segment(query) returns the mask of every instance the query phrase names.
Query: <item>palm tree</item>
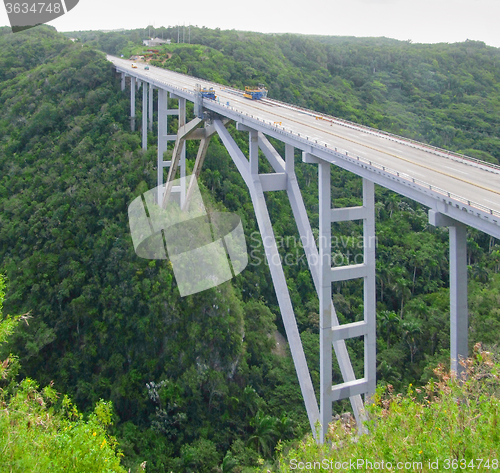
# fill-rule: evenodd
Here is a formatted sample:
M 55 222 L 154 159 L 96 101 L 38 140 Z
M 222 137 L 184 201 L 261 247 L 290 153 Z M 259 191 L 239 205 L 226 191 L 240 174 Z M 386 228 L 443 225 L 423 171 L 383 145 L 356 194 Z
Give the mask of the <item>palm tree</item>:
M 400 198 L 397 194 L 393 193 L 391 193 L 387 196 L 386 201 L 386 209 L 389 213 L 389 217 L 392 218 L 392 215 L 394 211 L 398 208 L 398 203 L 400 202 Z
M 419 323 L 414 320 L 408 320 L 403 322 L 402 321 L 402 326 L 404 338 L 409 347 L 410 351 L 411 363 L 415 362 L 414 361 L 414 356 L 418 350 L 417 344 L 418 338 L 422 332 Z
M 472 276 L 477 280 L 482 283 L 487 283 L 489 279 L 489 273 L 487 269 L 485 268 L 483 264 L 479 264 L 477 263 L 472 266 Z
M 268 415 L 264 415 L 262 411 L 258 411 L 252 422 L 256 429 L 247 442 L 254 444 L 258 454 L 262 453 L 267 456 L 271 454 L 272 448 L 276 435 L 277 435 L 276 428 L 277 419 Z
M 241 406 L 245 406 L 246 415 L 250 414 L 253 415 L 257 412 L 261 400 L 259 396 L 255 390 L 252 386 L 246 386 L 243 391 L 243 393 L 240 404 Z
M 396 328 L 399 324 L 401 320 L 399 316 L 393 311 L 386 311 L 381 312 L 381 319 L 380 317 L 381 327 L 386 331 L 387 343 L 387 348 L 391 347 L 390 346 L 390 339 L 391 331 Z
M 294 428 L 292 420 L 284 414 L 276 423 L 276 429 L 278 436 L 279 440 L 285 440 L 293 437 L 294 433 Z
M 387 361 L 383 360 L 380 364 L 378 368 L 378 370 L 382 379 L 389 383 L 395 383 L 399 380 L 400 376 L 400 375 L 396 369 L 390 364 Z
M 239 466 L 238 465 L 238 461 L 235 459 L 230 451 L 228 451 L 225 456 L 219 468 L 220 473 L 230 473 L 234 471 L 235 467 Z

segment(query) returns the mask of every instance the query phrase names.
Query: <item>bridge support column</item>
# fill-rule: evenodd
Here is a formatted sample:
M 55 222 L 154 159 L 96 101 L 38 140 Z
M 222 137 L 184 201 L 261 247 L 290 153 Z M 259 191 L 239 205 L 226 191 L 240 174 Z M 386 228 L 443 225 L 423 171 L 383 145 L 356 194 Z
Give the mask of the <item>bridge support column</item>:
M 318 406 L 295 317 L 293 308 L 278 250 L 264 195 L 264 190 L 287 190 L 286 174 L 282 173 L 267 175 L 252 174 L 251 165 L 239 148 L 220 120 L 214 120 L 214 126 L 228 152 L 243 178 L 249 190 L 259 228 L 264 244 L 264 248 L 275 290 L 287 337 L 305 405 L 312 432 L 316 438 L 316 425 L 319 420 L 319 413 Z M 239 124 L 238 129 L 252 132 L 256 131 Z M 253 143 L 250 135 L 251 153 L 255 153 Z M 258 138 L 260 143 L 260 132 Z M 254 168 L 256 166 L 254 157 Z
M 143 86 L 142 109 L 142 149 L 147 150 L 147 135 L 148 131 L 147 127 L 148 109 L 148 88 L 146 83 L 144 83 Z
M 366 179 L 363 179 L 363 207 L 365 210 L 365 216 L 363 223 L 364 263 L 366 267 L 366 275 L 364 278 L 364 322 L 366 325 L 366 333 L 364 337 L 364 370 L 367 381 L 367 388 L 365 392 L 365 402 L 369 402 L 369 397 L 375 393 L 376 385 L 376 245 L 375 220 L 375 200 L 374 183 Z
M 153 102 L 154 86 L 151 84 L 149 84 L 149 126 L 148 128 L 151 133 L 153 130 Z
M 200 132 L 199 135 L 195 136 L 196 131 L 192 136 L 196 139 L 200 139 L 200 143 L 192 174 L 189 183 L 185 199 L 185 206 L 189 201 L 191 196 L 196 182 L 199 177 L 204 161 L 209 144 L 212 136 L 216 131 L 213 125 L 207 126 L 205 123 L 205 128 L 197 130 Z
M 344 382 L 333 386 L 330 381 L 331 371 L 327 371 L 327 362 L 331 362 L 331 350 L 328 350 L 326 343 L 321 344 L 320 356 L 326 361 L 321 367 L 323 378 L 329 385 L 324 385 L 320 388 L 324 398 L 321 410 L 322 433 L 327 434 L 327 422 L 331 422 L 331 403 L 349 396 L 360 433 L 367 432 L 363 424 L 367 418 L 360 395 L 365 393 L 365 402 L 369 402 L 371 395 L 375 392 L 376 382 L 376 309 L 375 286 L 375 228 L 374 183 L 363 178 L 363 206 L 332 209 L 329 191 L 329 179 L 330 165 L 308 153 L 303 153 L 303 161 L 307 163 L 317 163 L 319 167 L 320 205 L 320 235 L 319 270 L 315 282 L 320 298 L 320 316 L 325 320 L 324 327 L 319 326 L 325 340 L 329 335 L 334 348 Z M 331 223 L 363 219 L 364 241 L 364 253 L 363 264 L 358 264 L 335 267 L 331 267 L 331 247 L 322 250 L 322 246 L 331 244 Z M 364 321 L 340 325 L 330 298 L 330 310 L 331 324 L 326 320 L 328 313 L 326 297 L 327 292 L 331 296 L 331 283 L 363 277 L 364 283 Z M 345 339 L 364 336 L 364 378 L 356 379 L 345 344 Z M 309 265 L 314 279 L 315 273 L 312 267 L 313 256 L 317 254 L 315 247 L 311 248 L 304 247 L 308 256 Z M 304 230 L 309 234 L 310 228 Z M 300 213 L 305 214 L 304 208 Z
M 168 92 L 162 89 L 158 89 L 158 139 L 157 170 L 158 176 L 157 183 L 159 191 L 158 198 L 159 203 L 163 202 L 164 195 L 162 186 L 164 185 L 164 168 L 171 166 L 172 160 L 164 161 L 164 154 L 167 150 L 168 142 L 177 140 L 177 134 L 168 134 L 168 115 L 175 115 L 179 117 L 178 124 L 180 129 L 185 123 L 185 99 L 180 98 L 172 93 L 170 93 L 170 99 L 179 99 L 179 109 L 168 109 Z M 181 163 L 181 176 L 185 177 L 185 142 L 180 153 Z M 181 186 L 181 202 L 183 205 L 185 196 L 185 186 Z
M 121 91 L 124 91 L 126 86 L 126 77 L 125 73 L 121 73 Z
M 179 127 L 168 174 L 165 187 L 165 190 L 162 202 L 162 206 L 165 208 L 171 192 L 172 190 L 172 183 L 176 178 L 177 168 L 180 166 L 183 150 L 185 154 L 185 142 L 188 137 L 193 134 L 196 130 L 203 122 L 203 120 L 197 117 L 190 121 L 189 123 Z M 185 191 L 185 186 L 181 186 L 181 207 L 184 207 Z M 182 167 L 181 169 L 181 183 L 185 183 L 184 175 L 182 173 Z
M 258 150 L 259 152 L 258 143 L 258 132 L 254 130 L 249 130 L 249 154 L 250 170 L 251 174 L 258 175 Z
M 135 102 L 136 82 L 136 78 L 132 76 L 131 75 L 130 91 L 131 97 L 130 95 L 131 107 L 131 131 L 135 131 Z
M 260 174 L 251 172 L 252 167 L 258 170 L 257 159 L 258 155 L 252 138 L 256 131 L 238 122 L 236 129 L 249 132 L 249 160 L 242 158 L 233 141 L 228 137 L 222 140 L 243 176 L 245 171 L 250 175 L 246 180 L 248 186 L 258 185 L 263 191 L 286 190 L 288 195 L 312 276 L 320 301 L 320 375 L 321 381 L 320 392 L 321 414 L 318 410 L 317 402 L 307 397 L 309 373 L 304 374 L 300 363 L 302 347 L 300 341 L 294 341 L 293 325 L 287 326 L 287 318 L 293 317 L 293 308 L 287 305 L 288 289 L 280 280 L 282 268 L 279 259 L 272 248 L 265 247 L 284 322 L 294 361 L 313 432 L 316 436 L 315 417 L 320 423 L 320 436 L 316 439 L 322 442 L 332 418 L 332 402 L 349 396 L 360 432 L 367 432 L 363 424 L 367 419 L 360 393 L 371 395 L 375 388 L 375 299 L 374 184 L 368 180 L 364 182 L 363 206 L 346 209 L 331 209 L 330 180 L 330 165 L 307 153 L 303 154 L 305 162 L 313 162 L 319 164 L 320 208 L 320 247 L 318 251 L 294 171 L 294 148 L 290 145 L 285 145 L 285 161 L 281 157 L 263 134 L 257 133 L 258 145 L 276 172 L 271 174 Z M 334 274 L 335 268 L 331 267 L 331 222 L 356 219 L 365 219 L 365 259 L 364 264 L 343 268 L 344 272 Z M 340 326 L 331 298 L 331 285 L 333 281 L 357 278 L 365 277 L 365 321 Z M 364 379 L 356 380 L 344 339 L 365 335 L 365 374 Z M 332 387 L 332 344 L 337 358 L 345 384 Z M 263 241 L 269 241 L 269 234 L 261 230 Z
M 256 186 L 262 191 L 286 190 L 287 192 L 316 289 L 320 298 L 320 342 L 321 384 L 320 389 L 321 415 L 315 397 L 308 395 L 310 375 L 301 362 L 302 345 L 295 333 L 296 325 L 286 283 L 280 280 L 282 269 L 281 262 L 272 245 L 264 245 L 292 353 L 313 433 L 316 438 L 316 422 L 319 421 L 321 435 L 316 439 L 322 442 L 331 418 L 333 401 L 349 396 L 360 432 L 367 432 L 363 424 L 367 419 L 360 393 L 373 394 L 375 385 L 375 359 L 372 355 L 375 348 L 375 292 L 370 289 L 375 287 L 375 259 L 374 232 L 374 208 L 373 183 L 367 181 L 364 189 L 364 206 L 350 209 L 331 209 L 330 198 L 330 165 L 307 153 L 303 154 L 305 161 L 319 164 L 320 174 L 320 254 L 318 251 L 294 171 L 294 148 L 290 145 L 285 145 L 285 161 L 281 157 L 263 134 L 257 133 L 258 145 L 276 172 L 269 174 L 252 173 L 250 169 L 258 169 L 257 159 L 258 155 L 252 140 L 255 130 L 237 122 L 237 130 L 249 132 L 249 161 L 244 158 L 232 139 L 216 120 L 214 124 L 225 145 L 252 193 L 252 188 Z M 331 266 L 331 223 L 335 221 L 365 219 L 366 241 L 372 244 L 366 248 L 365 264 L 355 266 L 350 277 L 345 273 L 334 278 Z M 366 295 L 373 293 L 373 298 L 366 297 L 365 321 L 340 326 L 331 298 L 331 281 L 349 279 L 366 276 Z M 356 380 L 344 339 L 367 335 L 369 330 L 374 332 L 366 340 L 366 347 L 369 353 L 365 358 L 365 378 Z M 332 387 L 332 344 L 335 351 L 345 384 Z M 274 242 L 274 236 L 268 232 L 259 220 L 263 241 Z
M 163 194 L 162 190 L 163 182 L 163 172 L 165 167 L 170 165 L 170 161 L 164 161 L 164 154 L 167 150 L 168 136 L 167 131 L 168 117 L 167 113 L 168 103 L 167 104 L 168 96 L 168 92 L 163 89 L 158 89 L 158 135 L 157 158 L 157 175 L 158 197 L 158 203 L 162 202 Z
M 321 161 L 318 163 L 319 183 L 319 258 L 318 264 L 319 286 L 318 292 L 320 309 L 319 331 L 320 337 L 320 421 L 321 425 L 320 439 L 321 443 L 328 432 L 328 426 L 332 419 L 332 342 L 332 314 L 331 310 L 332 292 L 331 261 L 331 168 L 329 163 Z
M 294 170 L 294 146 L 285 143 L 285 162 L 263 134 L 259 132 L 259 146 L 276 172 L 272 176 L 276 179 L 284 173 L 286 177 L 286 190 L 298 229 L 308 264 L 316 290 L 320 294 L 320 277 L 318 269 L 319 256 L 311 226 Z M 334 339 L 332 343 L 344 382 L 356 381 L 354 372 L 344 339 Z M 367 431 L 362 423 L 368 420 L 360 394 L 353 394 L 349 396 L 360 434 Z M 332 330 L 340 324 L 332 301 L 330 301 L 330 309 L 332 320 Z M 313 163 L 313 157 L 306 154 L 303 159 L 310 159 Z M 261 175 L 262 180 L 267 175 Z M 361 216 L 354 214 L 359 218 Z
M 186 125 L 186 99 L 180 97 L 178 98 L 179 108 L 179 118 L 178 116 L 179 129 Z M 182 183 L 185 183 L 186 169 L 186 145 L 184 140 L 183 142 L 179 164 L 180 175 Z M 186 194 L 186 189 L 184 185 L 181 188 L 181 199 L 180 197 L 181 206 L 184 206 L 185 202 Z
M 468 288 L 467 277 L 467 241 L 466 226 L 451 218 L 441 213 L 429 210 L 429 223 L 435 226 L 449 226 L 450 266 L 450 369 L 456 376 L 460 376 L 464 371 L 464 367 L 460 365 L 460 360 L 468 357 L 468 296 L 467 292 Z

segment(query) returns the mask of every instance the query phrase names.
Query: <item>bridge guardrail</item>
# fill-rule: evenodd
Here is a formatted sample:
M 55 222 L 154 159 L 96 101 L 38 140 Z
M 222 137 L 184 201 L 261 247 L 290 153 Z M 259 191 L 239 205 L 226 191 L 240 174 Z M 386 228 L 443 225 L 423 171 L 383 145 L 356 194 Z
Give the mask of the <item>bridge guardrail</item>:
M 258 124 L 281 134 L 290 135 L 309 145 L 322 145 L 321 149 L 330 153 L 338 153 L 349 158 L 353 161 L 361 162 L 370 166 L 376 168 L 412 183 L 428 189 L 432 191 L 489 214 L 500 217 L 500 212 L 473 201 L 430 184 L 417 178 L 414 178 L 405 173 L 399 172 L 370 160 L 358 156 L 350 157 L 346 149 L 331 148 L 325 141 L 309 140 L 309 136 L 304 139 L 298 132 L 295 137 L 293 131 L 287 132 L 284 127 L 280 128 L 269 121 L 269 125 L 267 122 L 247 113 L 239 111 L 232 106 L 218 101 L 217 105 L 233 110 L 238 113 L 243 114 L 257 122 Z M 458 158 L 473 162 L 489 167 L 500 170 L 500 166 L 498 166 L 455 153 L 451 153 L 445 150 L 408 139 L 402 139 L 395 135 L 351 122 L 326 115 L 323 115 L 353 128 L 379 135 L 385 135 L 396 138 L 400 142 L 407 145 L 407 142 L 416 143 L 415 147 L 435 149 L 450 159 L 454 156 Z M 314 111 L 272 99 L 265 99 L 267 100 L 285 105 L 289 107 L 302 110 L 313 116 L 321 115 Z M 194 92 L 160 81 L 169 87 L 194 96 Z M 229 89 L 240 92 L 239 89 L 227 86 L 223 86 Z M 175 72 L 191 79 L 194 77 L 186 74 Z M 219 84 L 201 79 L 210 84 L 221 86 Z
M 279 104 L 308 113 L 312 116 L 318 117 L 318 116 L 327 118 L 340 125 L 349 127 L 364 132 L 380 136 L 400 143 L 408 146 L 412 143 L 414 148 L 419 148 L 433 152 L 438 155 L 467 164 L 475 164 L 484 168 L 489 171 L 495 170 L 500 171 L 500 165 L 498 165 L 447 150 L 411 139 L 373 128 L 343 119 L 338 118 L 333 116 L 321 113 L 295 105 L 286 103 L 275 99 L 266 98 L 267 101 Z
M 325 117 L 340 125 L 347 126 L 365 132 L 385 137 L 406 145 L 413 144 L 415 148 L 420 148 L 434 152 L 434 154 L 442 156 L 446 158 L 469 164 L 473 163 L 479 166 L 483 166 L 487 171 L 492 169 L 500 171 L 500 165 L 483 161 L 469 156 L 447 150 L 428 144 L 423 143 L 412 139 L 399 136 L 383 130 L 380 130 L 326 114 L 317 112 L 297 105 L 286 103 L 276 99 L 272 99 L 267 97 L 264 101 L 280 104 L 295 109 L 303 111 L 313 116 L 318 116 Z M 213 86 L 219 87 L 223 84 L 216 83 L 205 79 L 195 77 L 181 72 L 170 71 L 186 77 L 190 79 L 197 79 L 202 80 Z M 243 95 L 241 90 L 234 87 L 223 85 L 223 87 Z
M 407 181 L 454 200 L 465 205 L 472 207 L 488 214 L 500 217 L 500 212 L 494 210 L 481 204 L 435 186 L 417 178 L 414 178 L 407 174 L 395 170 L 386 166 L 381 165 L 373 161 L 354 155 L 350 155 L 346 149 L 333 148 L 327 143 L 323 141 L 313 140 L 306 136 L 304 139 L 299 133 L 287 132 L 285 127 L 278 127 L 271 122 L 267 122 L 258 118 L 243 112 L 239 111 L 235 108 L 227 104 L 219 103 L 220 106 L 231 109 L 238 113 L 246 115 L 250 119 L 256 121 L 259 125 L 284 135 L 292 135 L 294 139 L 297 139 L 308 145 L 318 145 L 321 150 L 326 151 L 333 155 L 337 153 L 348 158 L 350 161 L 362 163 L 381 170 L 384 172 Z

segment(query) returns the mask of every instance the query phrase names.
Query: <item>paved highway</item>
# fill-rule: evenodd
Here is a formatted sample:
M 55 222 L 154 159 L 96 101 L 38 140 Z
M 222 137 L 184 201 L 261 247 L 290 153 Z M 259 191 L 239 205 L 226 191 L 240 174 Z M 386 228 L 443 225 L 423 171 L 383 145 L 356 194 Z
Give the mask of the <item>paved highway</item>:
M 305 137 L 313 142 L 325 143 L 331 148 L 335 148 L 352 156 L 357 156 L 420 180 L 500 213 L 500 168 L 474 162 L 436 149 L 398 137 L 392 136 L 326 116 L 268 99 L 257 101 L 252 101 L 244 98 L 237 91 L 224 86 L 152 66 L 146 71 L 143 63 L 137 63 L 138 69 L 131 69 L 131 61 L 108 56 L 108 60 L 134 75 L 180 88 L 187 92 L 194 92 L 196 84 L 214 88 L 219 101 L 225 104 L 229 103 L 232 108 L 241 113 L 275 125 L 281 129 Z M 204 103 L 208 105 L 209 100 L 205 99 Z

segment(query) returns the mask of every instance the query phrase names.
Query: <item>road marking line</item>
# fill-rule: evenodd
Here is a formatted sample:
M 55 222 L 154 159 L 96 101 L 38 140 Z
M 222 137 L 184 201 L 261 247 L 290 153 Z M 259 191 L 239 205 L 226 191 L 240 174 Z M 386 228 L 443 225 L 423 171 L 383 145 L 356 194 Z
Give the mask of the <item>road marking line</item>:
M 455 169 L 455 168 L 447 166 L 443 166 L 443 167 L 453 170 L 453 171 L 468 175 L 469 173 Z

